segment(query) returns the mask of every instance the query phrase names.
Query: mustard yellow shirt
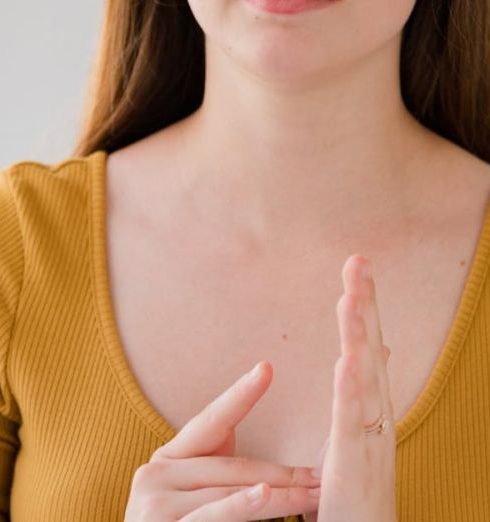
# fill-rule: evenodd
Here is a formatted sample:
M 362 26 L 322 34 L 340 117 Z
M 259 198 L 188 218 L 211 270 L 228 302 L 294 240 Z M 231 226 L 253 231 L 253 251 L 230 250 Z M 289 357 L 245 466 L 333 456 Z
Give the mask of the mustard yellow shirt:
M 24 160 L 0 169 L 0 521 L 23 522 L 122 522 L 135 469 L 148 460 L 153 452 L 177 433 L 172 426 L 155 410 L 132 375 L 123 352 L 114 317 L 106 265 L 105 174 L 107 151 L 99 150 L 84 157 L 73 157 L 52 165 Z M 490 522 L 490 209 L 488 205 L 462 295 L 443 349 L 421 394 L 404 417 L 397 424 L 396 496 L 399 522 Z M 299 521 L 300 515 L 277 520 Z

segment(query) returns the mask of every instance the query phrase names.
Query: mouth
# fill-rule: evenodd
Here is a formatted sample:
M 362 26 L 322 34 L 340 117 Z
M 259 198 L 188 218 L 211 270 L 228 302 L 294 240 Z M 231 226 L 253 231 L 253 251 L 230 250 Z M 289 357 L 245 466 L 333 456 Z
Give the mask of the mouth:
M 309 10 L 323 8 L 333 3 L 336 0 L 245 0 L 250 4 L 259 9 L 270 13 L 285 14 L 294 14 Z

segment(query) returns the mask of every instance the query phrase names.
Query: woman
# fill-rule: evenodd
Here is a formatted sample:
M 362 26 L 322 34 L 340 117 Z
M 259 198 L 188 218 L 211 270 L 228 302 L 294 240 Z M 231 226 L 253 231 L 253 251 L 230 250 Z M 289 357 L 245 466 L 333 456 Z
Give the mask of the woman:
M 355 2 L 348 0 L 195 0 L 172 2 L 110 0 L 106 3 L 105 22 L 82 134 L 72 157 L 52 166 L 26 160 L 3 168 L 0 178 L 0 383 L 1 517 L 13 521 L 300 520 L 367 522 L 480 521 L 489 520 L 489 364 L 490 161 L 488 5 L 487 0 L 418 0 Z M 248 501 L 246 491 L 258 484 L 257 502 Z M 373 277 L 361 278 L 363 268 L 371 269 Z M 256 379 L 241 375 L 256 367 Z

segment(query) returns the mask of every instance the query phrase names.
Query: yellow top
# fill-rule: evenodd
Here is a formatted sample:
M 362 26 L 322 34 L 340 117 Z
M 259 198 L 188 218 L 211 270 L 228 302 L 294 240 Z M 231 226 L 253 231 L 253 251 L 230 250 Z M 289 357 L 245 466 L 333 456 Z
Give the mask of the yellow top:
M 148 461 L 153 451 L 176 435 L 173 427 L 155 410 L 138 385 L 127 364 L 115 322 L 106 266 L 105 182 L 107 151 L 100 150 L 83 157 L 73 157 L 53 165 L 25 160 L 0 169 L 0 520 L 18 522 L 122 522 L 135 468 Z M 488 273 L 490 258 L 490 203 L 488 204 L 462 295 L 443 349 L 420 396 L 396 426 L 397 446 L 396 479 L 398 522 L 490 522 L 490 284 Z M 277 520 L 298 521 L 300 515 Z

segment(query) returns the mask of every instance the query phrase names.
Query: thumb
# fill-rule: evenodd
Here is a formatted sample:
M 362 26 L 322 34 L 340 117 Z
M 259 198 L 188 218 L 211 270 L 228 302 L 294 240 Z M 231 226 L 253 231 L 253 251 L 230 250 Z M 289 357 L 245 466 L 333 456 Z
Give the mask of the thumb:
M 168 442 L 156 450 L 153 454 L 150 461 L 162 456 L 172 458 L 183 458 L 209 455 L 226 445 L 229 438 L 238 424 L 249 412 L 266 391 L 272 379 L 272 365 L 267 361 L 261 361 L 255 365 L 253 369 L 240 377 L 235 383 L 210 403 L 199 413 L 188 421 L 178 433 Z

